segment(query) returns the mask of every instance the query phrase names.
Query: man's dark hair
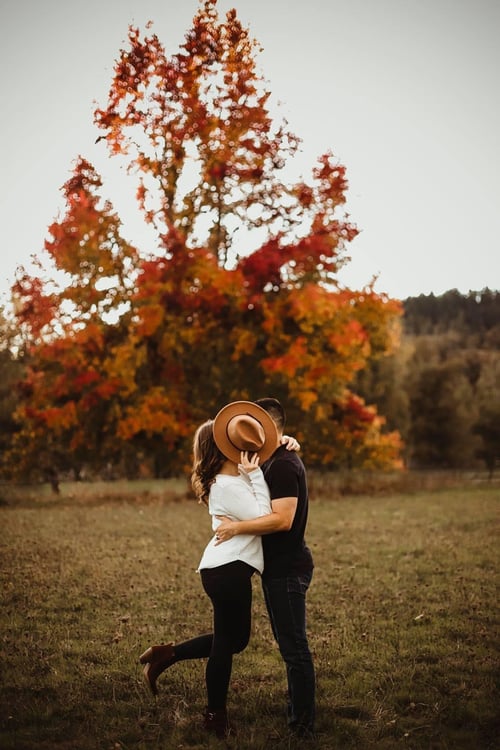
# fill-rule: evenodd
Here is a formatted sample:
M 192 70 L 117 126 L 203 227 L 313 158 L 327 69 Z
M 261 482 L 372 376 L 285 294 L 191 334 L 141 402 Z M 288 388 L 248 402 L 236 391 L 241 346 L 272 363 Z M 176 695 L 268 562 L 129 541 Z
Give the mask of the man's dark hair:
M 284 408 L 278 400 L 274 398 L 263 398 L 255 401 L 255 403 L 269 413 L 279 430 L 283 432 L 286 421 L 286 416 Z

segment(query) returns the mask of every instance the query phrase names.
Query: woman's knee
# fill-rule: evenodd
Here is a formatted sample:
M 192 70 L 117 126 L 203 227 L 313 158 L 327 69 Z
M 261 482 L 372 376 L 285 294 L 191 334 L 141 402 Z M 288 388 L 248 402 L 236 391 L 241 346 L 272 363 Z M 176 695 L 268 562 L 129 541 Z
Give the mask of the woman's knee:
M 246 633 L 244 634 L 239 634 L 233 641 L 233 654 L 240 653 L 248 646 L 249 641 L 250 637 L 250 633 Z

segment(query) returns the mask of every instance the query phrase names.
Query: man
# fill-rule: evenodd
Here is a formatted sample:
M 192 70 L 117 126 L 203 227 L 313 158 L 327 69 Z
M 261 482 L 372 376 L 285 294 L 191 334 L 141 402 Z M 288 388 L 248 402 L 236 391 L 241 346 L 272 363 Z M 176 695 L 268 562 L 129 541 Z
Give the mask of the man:
M 314 730 L 315 698 L 315 673 L 306 633 L 306 593 L 312 578 L 313 568 L 313 558 L 304 538 L 308 512 L 308 494 L 305 468 L 297 453 L 280 444 L 274 453 L 262 466 L 263 474 L 270 489 L 272 513 L 249 521 L 232 521 L 224 517 L 216 532 L 221 543 L 239 534 L 253 534 L 262 535 L 264 558 L 264 571 L 262 575 L 263 592 L 274 635 L 286 665 L 288 686 L 288 723 L 293 733 L 299 736 L 311 736 Z M 255 401 L 273 418 L 281 440 L 285 423 L 285 412 L 280 402 L 272 397 Z

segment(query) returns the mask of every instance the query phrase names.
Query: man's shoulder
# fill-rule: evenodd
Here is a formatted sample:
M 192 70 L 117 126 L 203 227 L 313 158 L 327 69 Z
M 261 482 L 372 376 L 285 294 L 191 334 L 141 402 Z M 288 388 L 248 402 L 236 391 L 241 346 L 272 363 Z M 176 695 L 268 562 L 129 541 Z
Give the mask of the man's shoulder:
M 300 457 L 296 451 L 289 451 L 285 446 L 280 446 L 266 463 L 264 466 L 267 470 L 293 469 L 296 471 L 304 471 L 305 469 L 304 465 Z

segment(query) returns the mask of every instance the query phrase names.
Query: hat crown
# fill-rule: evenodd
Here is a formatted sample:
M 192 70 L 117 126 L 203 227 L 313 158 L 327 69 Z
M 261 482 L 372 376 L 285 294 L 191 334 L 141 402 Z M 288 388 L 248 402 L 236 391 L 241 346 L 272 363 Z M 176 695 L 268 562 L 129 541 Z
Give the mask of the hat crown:
M 240 451 L 258 452 L 264 446 L 265 440 L 265 432 L 263 426 L 254 417 L 244 414 L 234 416 L 228 423 L 226 430 L 229 439 L 234 446 Z
M 213 425 L 213 433 L 216 444 L 226 458 L 236 463 L 240 462 L 242 450 L 257 454 L 262 463 L 270 457 L 279 445 L 279 440 L 276 426 L 271 417 L 265 410 L 255 403 L 247 401 L 237 401 L 229 404 L 222 408 L 216 416 Z

